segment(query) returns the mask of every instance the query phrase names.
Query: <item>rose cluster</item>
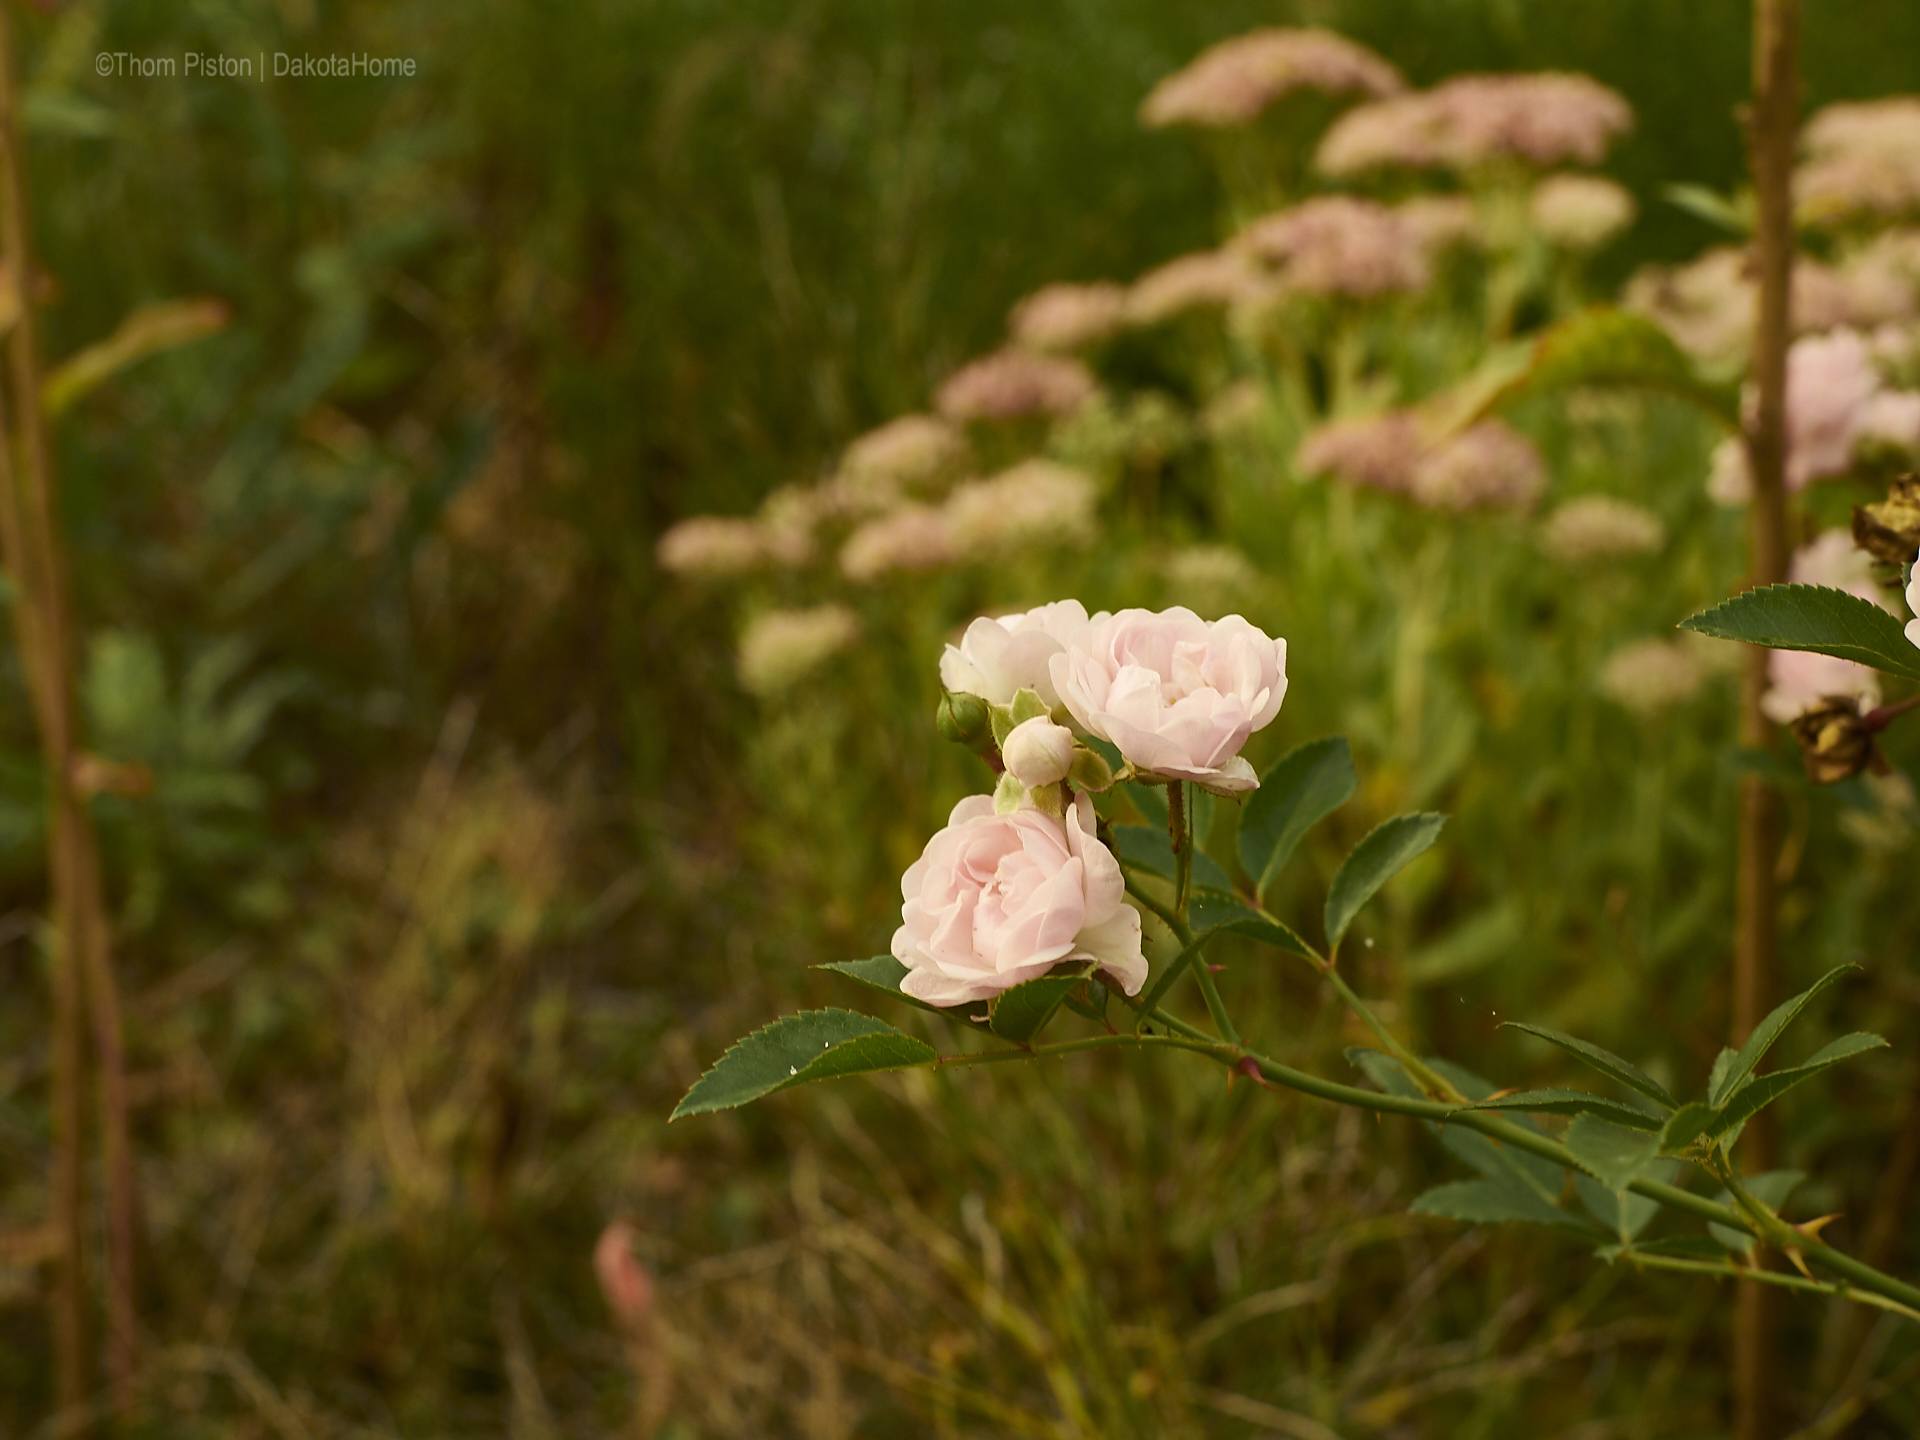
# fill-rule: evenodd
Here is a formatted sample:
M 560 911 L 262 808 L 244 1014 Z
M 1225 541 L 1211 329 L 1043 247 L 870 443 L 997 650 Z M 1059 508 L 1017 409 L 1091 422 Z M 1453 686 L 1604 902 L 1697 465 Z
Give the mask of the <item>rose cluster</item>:
M 1139 913 L 1124 900 L 1124 877 L 1112 852 L 1098 839 L 1090 794 L 1121 779 L 1198 785 L 1216 794 L 1235 797 L 1258 787 L 1258 778 L 1240 752 L 1249 736 L 1275 718 L 1286 692 L 1286 646 L 1236 614 L 1209 623 L 1188 609 L 1088 614 L 1081 602 L 1068 600 L 1009 616 L 977 619 L 942 657 L 941 729 L 952 738 L 993 750 L 1003 774 L 994 795 L 964 798 L 902 879 L 902 920 L 891 949 L 906 970 L 903 993 L 943 1007 L 990 999 L 1063 963 L 1085 962 L 1129 996 L 1140 992 L 1147 975 Z M 1118 750 L 1121 770 L 1084 741 L 1090 738 Z

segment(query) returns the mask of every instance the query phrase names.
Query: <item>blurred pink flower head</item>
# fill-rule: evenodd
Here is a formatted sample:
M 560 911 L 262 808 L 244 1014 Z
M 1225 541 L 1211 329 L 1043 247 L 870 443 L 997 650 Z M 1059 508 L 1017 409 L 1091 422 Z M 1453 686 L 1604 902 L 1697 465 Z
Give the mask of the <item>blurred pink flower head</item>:
M 1030 543 L 1081 544 L 1094 537 L 1095 481 L 1082 472 L 1046 459 L 1029 459 L 991 478 L 969 482 L 956 488 L 944 509 L 957 552 L 970 557 L 990 557 L 1004 549 Z
M 1320 29 L 1267 28 L 1219 43 L 1155 86 L 1141 106 L 1141 123 L 1156 128 L 1182 123 L 1214 127 L 1243 125 L 1253 120 L 1273 102 L 1295 89 L 1311 89 L 1329 95 L 1385 96 L 1400 91 L 1404 84 L 1397 70 L 1373 52 L 1334 33 Z
M 631 1226 L 618 1220 L 604 1230 L 594 1249 L 593 1262 L 597 1278 L 610 1310 L 623 1329 L 633 1330 L 645 1323 L 655 1302 L 652 1278 L 633 1253 L 633 1246 L 637 1237 Z
M 901 992 L 931 1005 L 952 1006 L 993 997 L 1066 961 L 1091 961 L 1128 995 L 1138 994 L 1147 977 L 1139 913 L 1124 901 L 1124 877 L 1114 856 L 1095 837 L 1093 807 L 1083 793 L 1061 820 L 1027 806 L 1008 814 L 995 814 L 993 798 L 979 794 L 962 799 L 902 879 L 902 922 L 892 938 L 891 953 L 909 972 L 901 981 Z
M 1020 301 L 1010 315 L 1010 335 L 1016 346 L 1039 351 L 1071 351 L 1103 341 L 1120 329 L 1126 318 L 1127 291 L 1111 281 L 1088 284 L 1055 283 L 1047 286 Z
M 1231 249 L 1182 255 L 1141 276 L 1129 289 L 1126 302 L 1127 320 L 1138 325 L 1156 324 L 1192 309 L 1226 307 L 1259 301 L 1270 291 L 1270 283 L 1244 255 Z
M 714 516 L 695 516 L 677 523 L 662 535 L 656 547 L 656 557 L 662 568 L 681 575 L 710 578 L 732 577 L 768 567 L 800 565 L 812 555 L 811 537 L 804 528 L 769 526 L 756 519 Z
M 1699 655 L 1681 640 L 1651 639 L 1631 643 L 1614 652 L 1604 663 L 1598 677 L 1599 692 L 1642 719 L 1650 718 L 1692 697 L 1708 677 Z
M 943 416 L 955 421 L 1016 419 L 1033 416 L 1057 416 L 1069 413 L 1094 395 L 1097 383 L 1085 366 L 1069 358 L 1035 354 L 1017 349 L 1005 349 L 975 360 L 948 377 L 936 395 L 936 407 Z
M 1867 217 L 1890 219 L 1920 212 L 1920 96 L 1899 96 L 1875 101 L 1833 104 L 1815 113 L 1801 134 L 1805 159 L 1795 175 L 1794 191 L 1800 216 L 1811 223 L 1838 222 Z
M 1609 495 L 1587 495 L 1561 504 L 1542 524 L 1539 541 L 1543 553 L 1564 564 L 1577 565 L 1655 552 L 1665 544 L 1665 528 L 1658 516 L 1639 506 Z
M 1235 243 L 1251 253 L 1279 265 L 1282 289 L 1297 293 L 1369 298 L 1395 291 L 1414 291 L 1427 285 L 1431 273 L 1421 235 L 1397 210 L 1369 201 L 1347 196 L 1327 196 L 1257 219 L 1240 231 Z
M 1614 182 L 1594 176 L 1554 175 L 1536 186 L 1530 198 L 1530 212 L 1535 227 L 1551 242 L 1573 251 L 1596 250 L 1632 223 L 1637 207 L 1631 194 Z
M 1095 615 L 1050 662 L 1054 689 L 1083 730 L 1118 747 L 1124 759 L 1139 770 L 1172 779 L 1191 780 L 1214 793 L 1232 795 L 1258 788 L 1258 776 L 1239 752 L 1250 735 L 1272 722 L 1287 690 L 1285 639 L 1275 640 L 1237 614 L 1209 623 L 1182 606 L 1156 612 L 1138 609 Z
M 1582 74 L 1546 73 L 1459 76 L 1427 91 L 1396 96 L 1357 107 L 1336 121 L 1323 138 L 1314 163 L 1324 174 L 1344 176 L 1379 167 L 1471 169 L 1504 158 L 1541 166 L 1569 163 L 1597 165 L 1613 139 L 1631 127 L 1632 111 L 1622 96 Z
M 927 481 L 960 461 L 966 453 L 965 439 L 950 422 L 925 414 L 910 414 L 896 418 L 860 436 L 848 446 L 841 460 L 840 474 L 912 486 Z
M 1460 511 L 1481 508 L 1529 509 L 1547 487 L 1546 464 L 1532 443 L 1498 419 L 1483 421 L 1427 450 L 1415 464 L 1409 483 L 1409 493 L 1419 503 L 1433 509 Z
M 856 615 L 844 605 L 831 603 L 806 609 L 762 611 L 747 622 L 739 646 L 736 665 L 743 689 L 767 698 L 786 689 L 857 640 L 860 628 Z
M 1396 206 L 1395 213 L 1430 255 L 1454 246 L 1472 244 L 1480 238 L 1481 230 L 1479 216 L 1471 199 L 1463 195 L 1432 195 L 1415 197 Z
M 1348 483 L 1389 492 L 1405 493 L 1425 443 L 1419 422 L 1411 411 L 1397 410 L 1370 417 L 1332 422 L 1311 432 L 1295 454 L 1295 468 L 1304 476 L 1332 475 Z
M 840 567 L 846 577 L 857 582 L 869 581 L 891 571 L 912 571 L 934 569 L 952 562 L 958 554 L 953 529 L 942 509 L 915 504 L 862 524 L 848 537 L 839 554 Z

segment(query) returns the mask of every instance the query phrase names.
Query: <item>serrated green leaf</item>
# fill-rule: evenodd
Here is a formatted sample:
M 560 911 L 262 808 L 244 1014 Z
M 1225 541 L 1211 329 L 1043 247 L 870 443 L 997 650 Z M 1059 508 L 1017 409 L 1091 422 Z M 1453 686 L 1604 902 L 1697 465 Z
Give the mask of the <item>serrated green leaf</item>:
M 873 1017 L 837 1008 L 786 1016 L 735 1043 L 683 1096 L 670 1119 L 734 1108 L 774 1092 L 813 1081 L 849 1075 L 915 1067 L 933 1063 L 938 1057 L 930 1046 Z
M 1421 1088 L 1409 1077 L 1396 1059 L 1383 1052 L 1364 1047 L 1349 1047 L 1344 1053 L 1348 1062 L 1358 1068 L 1383 1092 L 1409 1098 L 1421 1098 Z
M 1196 937 L 1218 931 L 1240 934 L 1274 947 L 1307 958 L 1313 958 L 1312 948 L 1282 922 L 1256 912 L 1232 895 L 1197 889 L 1189 901 L 1188 922 Z
M 889 995 L 908 1004 L 935 1014 L 967 1017 L 987 1014 L 987 1004 L 978 1001 L 952 1006 L 936 1006 L 907 994 L 900 987 L 900 981 L 909 973 L 906 967 L 891 955 L 882 955 L 863 960 L 828 962 L 812 967 L 832 971 L 848 977 L 872 989 Z
M 1411 1211 L 1474 1224 L 1519 1222 L 1583 1228 L 1575 1217 L 1525 1187 L 1489 1179 L 1450 1182 L 1426 1191 L 1410 1204 Z
M 1263 893 L 1283 867 L 1300 839 L 1318 822 L 1350 799 L 1358 784 L 1348 741 L 1340 735 L 1307 742 L 1287 753 L 1262 776 L 1259 788 L 1247 799 L 1240 823 L 1238 845 L 1242 868 L 1255 880 L 1256 893 Z
M 1777 1213 L 1800 1183 L 1806 1178 L 1803 1171 L 1783 1169 L 1765 1172 L 1743 1179 L 1742 1183 L 1747 1192 L 1769 1210 Z M 1751 1253 L 1754 1238 L 1744 1231 L 1709 1222 L 1708 1229 L 1713 1238 L 1728 1250 L 1741 1254 Z M 1731 1206 L 1735 1203 L 1730 1190 L 1723 1188 L 1713 1196 L 1715 1203 Z
M 1168 831 L 1169 811 L 1164 787 L 1130 780 L 1117 787 L 1125 793 L 1148 827 L 1157 829 L 1164 837 Z
M 1807 651 L 1849 660 L 1909 679 L 1920 679 L 1920 650 L 1906 639 L 1902 623 L 1872 602 L 1841 590 L 1802 584 L 1780 584 L 1750 589 L 1684 621 L 1680 628 L 1715 637 L 1779 649 Z
M 1073 989 L 1093 972 L 1092 964 L 1078 964 L 1013 986 L 1000 994 L 990 1005 L 989 1026 L 996 1035 L 1015 1043 L 1026 1044 L 1048 1023 Z
M 1614 1191 L 1623 1193 L 1658 1156 L 1658 1136 L 1645 1130 L 1625 1128 L 1590 1114 L 1582 1114 L 1575 1118 L 1563 1137 L 1563 1143 L 1583 1169 Z
M 1672 1153 L 1685 1149 L 1711 1125 L 1716 1115 L 1710 1106 L 1697 1102 L 1690 1102 L 1669 1116 L 1660 1132 L 1659 1147 L 1663 1153 Z
M 1438 1128 L 1442 1145 L 1451 1153 L 1489 1179 L 1520 1184 L 1531 1190 L 1546 1203 L 1555 1203 L 1563 1186 L 1564 1170 L 1553 1162 L 1524 1150 L 1502 1144 L 1476 1131 L 1457 1126 L 1443 1125 Z
M 1628 1191 L 1617 1192 L 1589 1176 L 1576 1172 L 1574 1178 L 1576 1190 L 1586 1208 L 1607 1230 L 1629 1243 L 1643 1230 L 1661 1208 L 1658 1202 Z M 1680 1169 L 1678 1160 L 1656 1158 L 1645 1168 L 1644 1177 L 1670 1184 Z
M 1476 1104 L 1475 1109 L 1569 1116 L 1584 1114 L 1594 1115 L 1618 1125 L 1641 1131 L 1657 1132 L 1661 1126 L 1659 1118 L 1622 1103 L 1578 1091 L 1563 1089 L 1542 1089 L 1525 1091 Z
M 1709 1103 L 1719 1109 L 1745 1084 L 1757 1065 L 1785 1029 L 1818 995 L 1848 974 L 1860 970 L 1858 965 L 1844 964 L 1824 973 L 1813 985 L 1779 1005 L 1756 1026 L 1746 1042 L 1723 1069 L 1717 1059 L 1709 1091 Z
M 1336 949 L 1355 916 L 1396 873 L 1431 846 L 1448 818 L 1441 814 L 1424 812 L 1393 817 L 1377 826 L 1350 853 L 1335 876 L 1325 906 L 1324 921 L 1329 951 Z
M 1517 1029 L 1553 1044 L 1620 1084 L 1645 1096 L 1668 1110 L 1676 1109 L 1678 1103 L 1664 1088 L 1636 1066 L 1601 1047 L 1549 1027 L 1525 1022 L 1503 1022 L 1504 1027 Z
M 1736 1089 L 1705 1131 L 1709 1138 L 1720 1138 L 1801 1083 L 1847 1059 L 1888 1045 L 1882 1037 L 1862 1032 L 1849 1035 L 1830 1043 L 1800 1065 L 1757 1078 Z
M 1156 829 L 1148 826 L 1121 825 L 1112 827 L 1113 850 L 1119 860 L 1130 869 L 1142 870 L 1169 881 L 1175 879 L 1175 864 L 1169 836 L 1164 828 Z M 1197 889 L 1207 889 L 1231 893 L 1233 888 L 1231 879 L 1220 865 L 1202 851 L 1195 850 L 1191 884 Z

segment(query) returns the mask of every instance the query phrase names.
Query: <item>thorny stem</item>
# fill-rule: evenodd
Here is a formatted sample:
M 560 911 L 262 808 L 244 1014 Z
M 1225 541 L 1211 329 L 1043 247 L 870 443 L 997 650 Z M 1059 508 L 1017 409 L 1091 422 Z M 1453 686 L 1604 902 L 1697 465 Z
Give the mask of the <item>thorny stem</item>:
M 1171 848 L 1175 859 L 1175 912 L 1184 919 L 1187 909 L 1193 857 L 1194 839 L 1189 821 L 1186 781 L 1173 781 L 1168 784 L 1169 826 Z
M 1739 1266 L 1729 1263 L 1662 1255 L 1644 1251 L 1634 1251 L 1620 1257 L 1637 1266 L 1713 1276 L 1717 1278 L 1772 1285 L 1776 1287 L 1867 1304 L 1920 1322 L 1920 1310 L 1880 1295 L 1868 1293 L 1842 1283 L 1811 1280 L 1798 1275 Z
M 1458 1125 L 1573 1170 L 1582 1169 L 1564 1145 L 1540 1132 L 1461 1105 L 1369 1090 L 1332 1081 L 1290 1067 L 1247 1047 L 1214 1037 L 1161 1011 L 1152 1011 L 1149 1017 L 1177 1034 L 1104 1035 L 1049 1045 L 939 1057 L 940 1066 L 967 1066 L 1115 1048 L 1173 1048 L 1203 1055 L 1239 1072 L 1250 1061 L 1263 1079 L 1323 1100 L 1376 1112 Z M 1825 1293 L 1875 1297 L 1895 1303 L 1882 1307 L 1905 1313 L 1920 1311 L 1920 1290 L 1813 1239 L 1801 1236 L 1760 1208 L 1760 1218 L 1669 1184 L 1643 1178 L 1632 1181 L 1627 1189 L 1672 1209 L 1771 1241 L 1762 1231 L 1768 1219 L 1788 1233 L 1805 1257 L 1852 1284 L 1826 1288 L 1813 1281 L 1785 1288 L 1805 1288 L 1810 1283 Z M 1637 1261 L 1653 1259 L 1635 1252 L 1630 1257 Z M 1770 1275 L 1765 1284 L 1790 1278 Z

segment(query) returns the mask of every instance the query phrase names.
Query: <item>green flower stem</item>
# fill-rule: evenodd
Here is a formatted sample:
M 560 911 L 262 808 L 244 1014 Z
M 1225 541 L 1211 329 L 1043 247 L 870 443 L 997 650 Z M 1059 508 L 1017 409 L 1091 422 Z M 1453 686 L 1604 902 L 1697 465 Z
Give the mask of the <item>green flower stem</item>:
M 1159 1002 L 1184 971 L 1195 959 L 1211 934 L 1194 939 L 1189 939 L 1180 952 L 1155 981 L 1143 1000 L 1136 1001 L 1124 996 L 1127 1004 L 1138 1012 L 1139 1018 L 1135 1027 L 1136 1033 L 1150 1015 L 1154 1014 Z
M 1456 1104 L 1470 1103 L 1467 1097 L 1451 1082 L 1423 1062 L 1394 1036 L 1344 980 L 1330 961 L 1322 965 L 1322 972 L 1351 1011 L 1358 1015 L 1385 1048 L 1422 1087 L 1430 1093 L 1442 1096 Z
M 1881 1295 L 1864 1292 L 1846 1284 L 1822 1282 L 1783 1272 L 1767 1271 L 1720 1262 L 1693 1259 L 1629 1250 L 1617 1258 L 1636 1266 L 1712 1276 L 1723 1279 L 1751 1280 L 1793 1290 L 1861 1302 L 1920 1322 L 1920 1310 Z
M 1045 1046 L 941 1057 L 937 1065 L 962 1066 L 1127 1046 L 1179 1049 L 1206 1056 L 1238 1072 L 1250 1060 L 1263 1079 L 1320 1099 L 1371 1111 L 1459 1125 L 1572 1170 L 1581 1168 L 1564 1145 L 1539 1132 L 1492 1115 L 1439 1101 L 1387 1094 L 1330 1081 L 1283 1064 L 1239 1044 L 1218 1039 L 1164 1012 L 1129 1000 L 1149 1018 L 1178 1033 L 1161 1036 L 1141 1034 L 1097 1036 Z M 1851 1282 L 1851 1296 L 1902 1314 L 1920 1313 L 1920 1291 L 1812 1238 L 1802 1236 L 1753 1202 L 1757 1212 L 1751 1215 L 1668 1184 L 1641 1178 L 1627 1188 L 1664 1206 L 1780 1244 L 1769 1232 L 1776 1226 L 1804 1257 Z M 1816 1282 L 1803 1282 L 1786 1288 L 1814 1288 L 1831 1295 L 1842 1291 Z M 1672 1257 L 1657 1257 L 1666 1268 L 1690 1268 Z M 1763 1283 L 1783 1283 L 1793 1278 L 1782 1275 Z M 1733 1278 L 1755 1278 L 1750 1272 L 1736 1271 Z M 1656 1257 L 1636 1256 L 1639 1263 L 1652 1263 Z
M 1211 1018 L 1215 1026 L 1227 1042 L 1236 1046 L 1240 1044 L 1240 1038 L 1226 1010 L 1210 968 L 1204 959 L 1196 958 L 1193 969 Z
M 1189 927 L 1181 916 L 1137 887 L 1128 875 L 1125 884 L 1126 892 L 1163 921 L 1189 951 L 1194 947 L 1194 938 Z
M 1175 861 L 1175 912 L 1184 919 L 1187 909 L 1193 856 L 1194 840 L 1189 819 L 1188 786 L 1185 781 L 1173 781 L 1168 784 L 1170 842 Z

